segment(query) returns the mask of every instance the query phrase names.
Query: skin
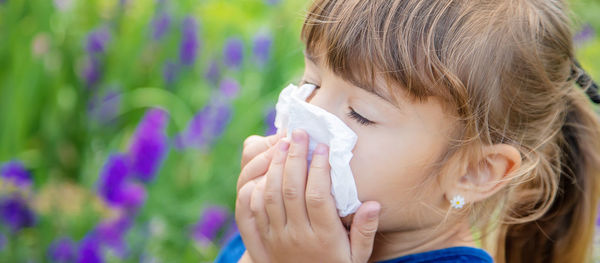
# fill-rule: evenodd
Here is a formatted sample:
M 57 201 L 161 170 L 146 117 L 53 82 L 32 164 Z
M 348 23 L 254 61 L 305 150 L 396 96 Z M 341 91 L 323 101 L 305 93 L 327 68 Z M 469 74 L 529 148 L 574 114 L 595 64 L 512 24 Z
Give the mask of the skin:
M 513 146 L 502 144 L 483 146 L 481 159 L 466 163 L 450 159 L 442 170 L 433 169 L 432 165 L 447 149 L 452 132 L 457 127 L 456 117 L 446 110 L 438 100 L 432 98 L 424 102 L 412 103 L 405 95 L 394 101 L 380 89 L 380 96 L 352 85 L 337 76 L 313 57 L 305 58 L 305 71 L 303 82 L 315 84 L 320 87 L 308 98 L 309 102 L 330 112 L 345 122 L 358 136 L 351 165 L 360 199 L 364 203 L 351 221 L 350 232 L 346 231 L 336 213 L 333 199 L 329 193 L 330 184 L 326 150 L 313 157 L 313 167 L 306 167 L 306 149 L 309 137 L 302 131 L 294 131 L 295 139 L 290 142 L 282 140 L 280 135 L 265 137 L 254 136 L 245 140 L 242 169 L 238 183 L 238 198 L 236 206 L 236 217 L 247 251 L 241 261 L 270 262 L 290 262 L 291 257 L 300 262 L 326 261 L 331 262 L 362 262 L 389 259 L 409 254 L 456 246 L 474 246 L 466 217 L 460 217 L 460 209 L 450 208 L 449 200 L 457 194 L 465 197 L 467 204 L 488 198 L 507 184 L 511 171 L 519 167 L 521 158 L 519 153 Z M 349 117 L 350 107 L 363 118 Z

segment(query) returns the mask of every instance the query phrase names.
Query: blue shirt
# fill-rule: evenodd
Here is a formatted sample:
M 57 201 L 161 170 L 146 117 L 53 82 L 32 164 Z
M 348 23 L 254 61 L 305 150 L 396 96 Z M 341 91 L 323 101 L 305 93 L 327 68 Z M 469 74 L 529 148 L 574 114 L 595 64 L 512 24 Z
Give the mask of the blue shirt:
M 443 263 L 469 262 L 478 263 L 493 263 L 493 260 L 487 252 L 481 249 L 472 247 L 452 247 L 448 248 L 408 255 L 393 259 L 379 262 L 380 263 L 402 263 L 406 262 L 415 263 L 426 263 L 430 262 Z M 239 233 L 233 237 L 220 252 L 215 261 L 215 263 L 231 263 L 238 262 L 245 251 L 245 247 L 242 241 L 240 234 Z

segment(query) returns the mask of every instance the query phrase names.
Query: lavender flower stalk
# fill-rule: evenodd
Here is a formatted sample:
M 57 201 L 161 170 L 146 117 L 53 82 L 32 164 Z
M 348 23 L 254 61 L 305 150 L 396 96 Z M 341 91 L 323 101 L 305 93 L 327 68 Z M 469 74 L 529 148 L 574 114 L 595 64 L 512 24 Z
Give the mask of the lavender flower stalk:
M 199 46 L 199 42 L 197 34 L 197 22 L 193 17 L 189 16 L 183 20 L 182 25 L 182 40 L 180 46 L 180 60 L 183 65 L 190 66 L 195 63 Z
M 213 206 L 205 209 L 203 213 L 202 217 L 198 223 L 193 227 L 192 238 L 204 245 L 214 242 L 220 229 L 221 229 L 227 220 L 229 213 L 225 208 L 217 206 Z
M 132 171 L 137 178 L 145 182 L 151 181 L 154 177 L 157 170 L 162 162 L 167 150 L 167 136 L 165 130 L 168 118 L 167 113 L 159 109 L 153 109 L 148 111 L 138 126 L 129 149 L 129 154 L 131 158 Z
M 3 197 L 0 201 L 0 219 L 4 224 L 8 226 L 12 233 L 16 233 L 24 228 L 33 226 L 36 222 L 36 218 L 34 212 L 30 208 L 27 203 L 25 199 L 18 195 L 14 195 L 9 197 Z
M 209 83 L 213 85 L 217 85 L 221 77 L 221 72 L 217 61 L 216 60 L 212 60 L 208 67 L 208 68 L 205 73 L 205 77 Z
M 128 156 L 121 154 L 110 156 L 102 171 L 100 177 L 99 194 L 110 204 L 117 206 L 124 205 L 127 201 L 127 197 L 123 191 L 128 176 L 130 172 L 129 164 L 130 160 Z
M 165 81 L 166 84 L 171 84 L 176 81 L 177 74 L 179 70 L 178 64 L 170 61 L 165 63 L 163 70 L 163 77 Z
M 230 78 L 226 78 L 221 82 L 220 87 L 220 92 L 224 97 L 228 99 L 232 99 L 236 97 L 239 91 L 239 83 L 234 79 Z
M 0 178 L 20 188 L 25 189 L 29 188 L 31 186 L 32 182 L 31 176 L 29 172 L 25 168 L 23 164 L 19 161 L 11 161 L 2 165 L 0 169 Z
M 218 105 L 210 104 L 206 106 L 194 116 L 194 118 L 189 122 L 187 129 L 177 136 L 175 144 L 177 148 L 181 149 L 193 147 L 200 148 L 207 146 L 214 142 L 224 131 L 227 125 L 231 119 L 232 113 L 231 107 L 223 101 L 217 101 Z
M 89 107 L 90 115 L 100 123 L 104 124 L 108 123 L 116 117 L 119 111 L 121 104 L 121 94 L 117 91 L 113 90 L 107 92 L 103 97 L 94 99 L 90 102 Z
M 272 39 L 270 35 L 265 33 L 260 33 L 255 36 L 253 43 L 253 52 L 255 60 L 260 67 L 265 66 L 268 62 L 270 58 L 271 53 Z
M 96 54 L 103 53 L 106 51 L 108 43 L 110 40 L 110 33 L 107 28 L 100 28 L 89 33 L 86 39 L 86 51 L 90 54 Z
M 61 237 L 52 242 L 48 249 L 47 255 L 51 262 L 60 263 L 70 263 L 75 262 L 76 256 L 76 252 L 75 250 L 76 246 L 75 242 L 71 239 L 67 237 Z
M 102 222 L 96 227 L 95 232 L 97 236 L 97 240 L 102 244 L 113 250 L 119 256 L 123 258 L 127 255 L 127 247 L 124 238 L 124 236 L 131 227 L 133 222 L 129 216 L 125 215 L 113 220 L 107 221 Z
M 231 69 L 240 69 L 243 59 L 243 43 L 241 39 L 237 38 L 230 38 L 226 43 L 224 49 L 224 64 Z
M 101 252 L 101 244 L 96 232 L 92 231 L 93 232 L 87 234 L 80 242 L 78 250 L 78 254 L 77 263 L 103 263 L 104 259 Z
M 98 58 L 97 58 L 93 56 L 89 56 L 84 59 L 84 61 L 83 68 L 81 72 L 81 76 L 84 80 L 87 87 L 92 87 L 96 85 L 99 81 L 101 77 L 102 72 L 101 71 L 101 64 Z
M 171 16 L 165 12 L 163 12 L 153 19 L 152 23 L 153 33 L 152 31 L 152 36 L 154 40 L 160 40 L 168 31 L 170 27 L 171 21 Z

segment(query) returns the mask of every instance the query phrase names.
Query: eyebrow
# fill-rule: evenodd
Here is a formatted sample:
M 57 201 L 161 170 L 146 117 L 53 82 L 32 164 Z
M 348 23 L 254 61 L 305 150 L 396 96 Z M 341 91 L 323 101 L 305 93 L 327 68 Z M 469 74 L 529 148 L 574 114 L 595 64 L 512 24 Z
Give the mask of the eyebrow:
M 353 80 L 352 83 L 355 86 L 372 94 L 387 102 L 393 106 L 398 109 L 400 109 L 400 106 L 391 99 L 386 96 L 380 92 L 375 88 L 365 87 L 359 83 L 355 83 Z M 305 49 L 303 51 L 304 56 L 309 60 L 309 61 L 318 66 L 320 60 L 316 57 L 311 54 Z

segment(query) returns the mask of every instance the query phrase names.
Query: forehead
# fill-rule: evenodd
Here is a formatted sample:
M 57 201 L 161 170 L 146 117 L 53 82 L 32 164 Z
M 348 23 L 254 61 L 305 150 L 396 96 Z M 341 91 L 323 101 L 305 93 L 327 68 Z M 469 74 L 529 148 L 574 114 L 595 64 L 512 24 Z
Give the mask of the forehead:
M 352 79 L 343 79 L 355 87 L 359 88 L 368 92 L 374 95 L 395 107 L 399 108 L 400 105 L 395 97 L 390 95 L 389 88 L 385 88 L 385 85 L 381 78 L 376 78 L 374 84 L 368 85 L 360 83 Z M 303 50 L 303 53 L 306 59 L 320 69 L 324 68 L 322 63 L 323 55 L 318 55 L 308 50 Z

